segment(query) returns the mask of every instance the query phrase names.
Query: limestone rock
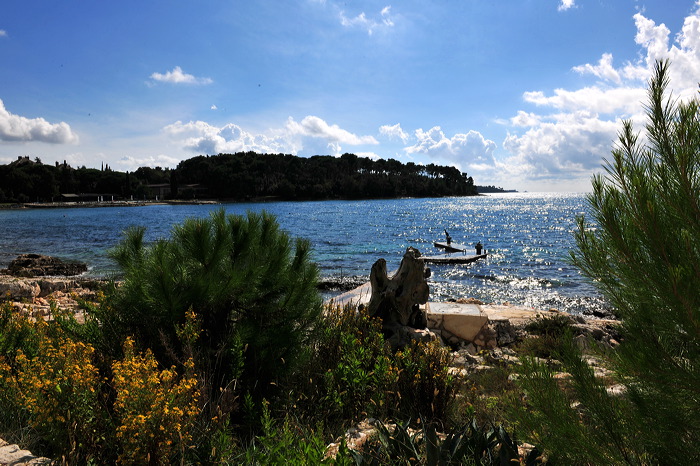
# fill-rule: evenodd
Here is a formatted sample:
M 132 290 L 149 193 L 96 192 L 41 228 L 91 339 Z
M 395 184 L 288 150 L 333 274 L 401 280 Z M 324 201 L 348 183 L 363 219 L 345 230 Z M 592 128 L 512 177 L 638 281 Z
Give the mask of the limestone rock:
M 36 282 L 13 279 L 12 280 L 0 282 L 0 300 L 9 299 L 21 300 L 24 299 L 32 299 L 40 295 L 41 290 L 39 286 Z
M 23 450 L 15 444 L 9 444 L 0 438 L 0 465 L 11 465 L 15 466 L 30 465 L 48 465 L 53 463 L 50 459 L 34 456 L 29 450 Z
M 446 342 L 450 344 L 458 344 L 463 341 L 473 343 L 477 346 L 488 347 L 495 347 L 495 339 L 487 326 L 488 316 L 482 312 L 480 306 L 475 304 L 448 303 L 430 303 L 427 310 L 428 328 L 439 330 Z
M 8 274 L 15 276 L 22 277 L 53 276 L 71 276 L 78 275 L 88 270 L 85 264 L 74 262 L 66 262 L 54 257 L 37 254 L 22 254 L 13 260 L 9 265 L 7 269 Z

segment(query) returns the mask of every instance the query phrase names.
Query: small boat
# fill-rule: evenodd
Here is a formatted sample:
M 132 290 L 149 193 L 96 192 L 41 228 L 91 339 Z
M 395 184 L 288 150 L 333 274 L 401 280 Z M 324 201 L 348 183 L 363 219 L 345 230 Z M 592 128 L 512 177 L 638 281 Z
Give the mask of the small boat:
M 465 245 L 453 242 L 449 243 L 443 242 L 434 242 L 434 245 L 436 248 L 443 249 L 447 252 L 460 252 L 465 253 L 469 247 Z

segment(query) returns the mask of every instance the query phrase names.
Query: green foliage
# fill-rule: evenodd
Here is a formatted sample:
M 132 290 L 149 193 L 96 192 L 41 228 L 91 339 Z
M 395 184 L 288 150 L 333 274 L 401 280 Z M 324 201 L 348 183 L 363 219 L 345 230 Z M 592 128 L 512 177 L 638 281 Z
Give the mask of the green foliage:
M 377 434 L 375 439 L 364 446 L 362 451 L 354 452 L 356 464 L 361 465 L 391 464 L 441 466 L 454 465 L 492 465 L 521 464 L 517 444 L 508 434 L 502 426 L 480 425 L 473 419 L 463 425 L 456 428 L 442 438 L 438 435 L 433 424 L 426 424 L 421 431 L 410 432 L 410 422 L 397 423 L 392 431 L 381 423 L 376 424 Z M 523 461 L 525 465 L 541 464 L 538 458 L 539 452 L 534 448 Z
M 216 394 L 237 378 L 240 386 L 260 399 L 272 389 L 271 383 L 282 379 L 304 361 L 321 309 L 321 300 L 316 290 L 317 268 L 310 260 L 310 244 L 304 240 L 293 241 L 279 227 L 273 216 L 266 213 L 249 213 L 246 217 L 229 215 L 220 210 L 212 213 L 210 219 L 189 219 L 173 229 L 171 237 L 146 246 L 143 239 L 144 229 L 136 228 L 128 231 L 123 242 L 111 254 L 124 273 L 123 282 L 110 298 L 112 309 L 99 315 L 107 334 L 122 338 L 133 334 L 142 348 L 151 348 L 160 362 L 164 364 L 182 363 L 184 348 L 176 330 L 186 323 L 186 313 L 191 309 L 200 321 L 201 330 L 195 356 L 197 372 L 207 377 L 207 386 Z
M 177 171 L 181 183 L 206 185 L 209 189 L 209 196 L 216 198 L 240 199 L 273 196 L 288 200 L 350 198 L 355 199 L 460 195 L 473 195 L 477 194 L 472 178 L 452 167 L 430 165 L 424 166 L 409 162 L 405 164 L 393 159 L 376 161 L 351 154 L 344 154 L 340 157 L 324 156 L 303 157 L 281 154 L 260 154 L 252 152 L 195 157 L 179 163 Z
M 312 430 L 293 422 L 290 416 L 285 416 L 281 424 L 272 418 L 266 401 L 262 410 L 262 433 L 250 443 L 240 457 L 231 459 L 231 463 L 258 465 L 277 465 L 284 464 L 291 465 L 342 464 L 349 464 L 349 460 L 343 461 L 340 457 L 338 462 L 325 458 L 326 445 L 322 436 L 323 428 Z
M 457 382 L 448 372 L 451 357 L 449 351 L 435 343 L 415 343 L 394 354 L 382 335 L 380 320 L 370 317 L 365 310 L 358 310 L 354 307 L 329 306 L 324 314 L 322 330 L 314 349 L 314 356 L 307 367 L 294 380 L 292 391 L 297 398 L 294 403 L 304 414 L 312 419 L 320 415 L 327 425 L 357 420 L 359 416 L 406 418 L 421 418 L 429 421 L 442 419 L 448 415 L 457 391 Z
M 273 197 L 289 200 L 350 198 L 357 199 L 377 198 L 476 195 L 477 191 L 472 178 L 453 167 L 430 164 L 423 166 L 411 162 L 404 164 L 394 159 L 376 161 L 351 154 L 344 154 L 340 157 L 327 156 L 299 157 L 287 154 L 260 154 L 253 152 L 200 156 L 181 162 L 176 169 L 141 167 L 132 173 L 117 172 L 106 166 L 99 169 L 82 167 L 74 168 L 66 164 L 45 165 L 39 160 L 21 158 L 7 165 L 0 165 L 0 202 L 43 202 L 60 201 L 59 194 L 96 193 L 80 197 L 84 201 L 95 201 L 99 195 L 139 199 L 154 199 L 155 193 L 147 187 L 152 184 L 169 185 L 169 197 L 183 199 L 206 196 L 210 198 L 244 200 L 254 198 Z
M 621 398 L 609 396 L 570 347 L 563 347 L 562 359 L 566 371 L 571 374 L 573 392 L 565 393 L 558 391 L 554 380 L 543 366 L 535 364 L 529 366 L 524 381 L 533 411 L 530 417 L 532 431 L 550 451 L 575 463 L 695 464 L 700 462 L 700 235 L 700 106 L 697 97 L 685 103 L 674 100 L 666 94 L 669 78 L 668 62 L 659 62 L 649 86 L 648 122 L 644 139 L 634 133 L 631 122 L 625 122 L 610 162 L 606 163 L 606 176 L 595 176 L 589 201 L 596 226 L 590 226 L 581 217 L 576 235 L 578 250 L 571 259 L 599 287 L 621 318 L 621 344 L 609 362 L 625 385 L 627 394 Z M 580 415 L 569 408 L 573 400 L 579 401 Z
M 373 416 L 380 417 L 386 415 L 396 379 L 396 371 L 392 372 L 392 354 L 382 335 L 380 321 L 369 316 L 365 310 L 358 311 L 354 306 L 342 307 L 329 305 L 324 313 L 321 328 L 309 364 L 296 377 L 292 388 L 297 398 L 296 405 L 313 420 L 323 420 L 326 425 L 355 420 L 360 416 Z
M 535 337 L 527 338 L 521 342 L 518 349 L 524 354 L 542 358 L 556 358 L 556 354 L 559 350 L 564 340 L 571 338 L 572 328 L 572 322 L 570 317 L 564 314 L 554 314 L 552 315 L 539 315 L 525 326 L 525 330 Z
M 419 417 L 425 422 L 440 422 L 447 418 L 453 401 L 458 390 L 458 381 L 449 373 L 452 357 L 450 352 L 436 341 L 427 343 L 415 342 L 395 354 L 395 365 L 398 376 L 395 391 L 397 395 L 395 417 Z

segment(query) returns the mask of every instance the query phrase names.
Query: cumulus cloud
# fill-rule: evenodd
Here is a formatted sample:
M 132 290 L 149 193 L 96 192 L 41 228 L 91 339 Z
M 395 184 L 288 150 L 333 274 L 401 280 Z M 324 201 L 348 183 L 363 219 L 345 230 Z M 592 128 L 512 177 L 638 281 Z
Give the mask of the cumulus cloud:
M 565 11 L 570 9 L 576 7 L 575 2 L 575 0 L 561 0 L 561 1 L 558 7 L 558 11 Z
M 188 150 L 199 153 L 212 154 L 243 151 L 252 151 L 264 153 L 286 153 L 297 154 L 302 151 L 308 155 L 327 154 L 340 155 L 344 145 L 373 145 L 379 143 L 371 136 L 358 136 L 335 125 L 330 125 L 319 117 L 307 116 L 299 122 L 290 117 L 282 127 L 270 130 L 267 134 L 258 134 L 247 131 L 235 124 L 230 123 L 220 127 L 201 121 L 193 121 L 186 123 L 179 121 L 165 127 L 164 131 L 177 140 Z
M 587 64 L 573 67 L 573 70 L 582 74 L 592 74 L 601 79 L 607 80 L 619 84 L 621 83 L 621 78 L 619 72 L 612 66 L 613 56 L 609 53 L 604 53 L 597 65 Z
M 330 142 L 336 143 L 343 143 L 351 145 L 378 144 L 378 142 L 373 136 L 358 136 L 340 128 L 338 125 L 330 125 L 320 118 L 315 116 L 307 116 L 300 122 L 296 122 L 291 116 L 287 122 L 286 127 L 290 134 L 324 139 Z
M 616 113 L 633 114 L 638 112 L 642 107 L 642 101 L 647 93 L 643 87 L 628 87 L 602 88 L 593 86 L 571 91 L 556 88 L 553 95 L 547 96 L 541 91 L 524 92 L 523 97 L 525 101 L 539 106 L 556 108 L 557 110 L 570 111 L 585 110 L 605 114 L 612 114 Z
M 438 125 L 427 131 L 420 129 L 415 131 L 416 144 L 403 149 L 408 155 L 421 154 L 426 155 L 434 159 L 453 163 L 464 169 L 480 170 L 494 164 L 493 153 L 497 146 L 494 142 L 483 137 L 479 132 L 471 130 L 466 133 L 458 133 L 451 137 L 447 137 Z
M 385 29 L 393 27 L 394 23 L 391 14 L 391 6 L 385 6 L 376 18 L 368 18 L 365 12 L 363 12 L 352 18 L 347 17 L 344 11 L 341 11 L 339 15 L 340 16 L 341 24 L 346 27 L 360 28 L 367 31 L 370 36 L 378 29 Z
M 388 125 L 382 125 L 379 129 L 380 134 L 386 136 L 391 140 L 400 139 L 405 145 L 409 138 L 409 134 L 404 131 L 399 123 L 392 126 Z
M 69 144 L 78 142 L 78 136 L 73 132 L 68 124 L 64 122 L 56 123 L 50 123 L 42 118 L 36 118 L 32 119 L 17 115 L 11 113 L 5 109 L 3 101 L 0 99 L 0 141 L 15 142 L 42 142 L 56 144 Z
M 597 115 L 585 111 L 557 114 L 542 119 L 531 127 L 522 135 L 508 134 L 503 145 L 514 157 L 510 162 L 522 167 L 535 177 L 556 175 L 577 176 L 599 168 L 604 155 L 609 153 L 620 127 L 619 120 L 600 120 Z
M 164 73 L 153 72 L 150 77 L 153 81 L 175 84 L 207 85 L 213 82 L 210 78 L 196 77 L 190 74 L 184 73 L 180 66 L 176 66 L 172 71 L 168 71 Z
M 603 159 L 608 157 L 621 127 L 621 118 L 632 118 L 640 129 L 644 121 L 643 106 L 647 99 L 646 86 L 657 60 L 670 59 L 670 87 L 676 96 L 696 95 L 700 69 L 700 2 L 698 2 L 693 13 L 686 17 L 680 31 L 673 38 L 668 27 L 645 17 L 643 13 L 637 13 L 633 17 L 637 31 L 634 40 L 641 50 L 638 57 L 615 68 L 612 53 L 603 53 L 597 63 L 574 66 L 572 70 L 584 76 L 594 76 L 598 83 L 577 89 L 556 89 L 552 92 L 530 91 L 523 94 L 524 102 L 536 106 L 538 111 L 521 111 L 502 124 L 509 124 L 512 130 L 504 140 L 503 147 L 510 155 L 495 161 L 493 177 L 538 180 L 567 179 L 572 180 L 589 178 L 591 173 L 599 170 Z M 574 2 L 561 1 L 560 10 L 574 7 Z
M 0 29 L 0 37 L 5 37 L 7 36 L 7 32 L 4 30 Z

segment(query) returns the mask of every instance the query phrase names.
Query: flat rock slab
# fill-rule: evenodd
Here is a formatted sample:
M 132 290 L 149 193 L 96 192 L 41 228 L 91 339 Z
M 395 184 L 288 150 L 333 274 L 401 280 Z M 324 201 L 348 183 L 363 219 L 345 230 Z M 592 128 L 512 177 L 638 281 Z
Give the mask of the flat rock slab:
M 347 305 L 355 305 L 357 306 L 362 305 L 366 306 L 370 300 L 372 292 L 371 283 L 367 281 L 366 283 L 354 289 L 341 294 L 333 298 L 332 302 L 336 305 L 343 307 Z
M 443 302 L 439 303 L 429 302 L 426 309 L 429 329 L 438 330 L 447 341 L 452 342 L 451 340 L 473 342 L 483 333 L 485 327 L 489 321 L 489 317 L 484 313 L 479 305 L 475 304 L 464 304 L 449 302 Z
M 33 455 L 30 451 L 21 449 L 18 445 L 8 443 L 1 439 L 0 440 L 0 465 L 4 466 L 5 465 L 19 466 L 24 465 L 45 465 L 52 464 L 51 460 L 47 458 L 37 457 Z

